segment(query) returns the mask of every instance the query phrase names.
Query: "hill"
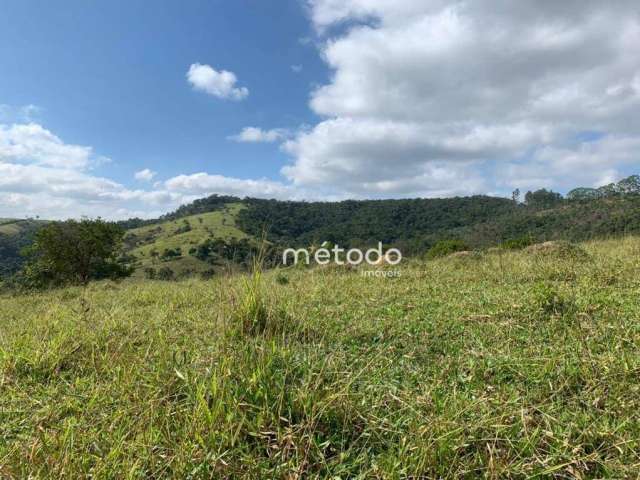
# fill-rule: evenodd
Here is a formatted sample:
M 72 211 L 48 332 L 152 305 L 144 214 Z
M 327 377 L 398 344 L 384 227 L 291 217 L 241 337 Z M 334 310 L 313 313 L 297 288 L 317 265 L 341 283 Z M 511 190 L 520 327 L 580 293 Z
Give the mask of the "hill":
M 640 387 L 640 341 L 638 292 L 639 238 L 585 243 L 583 255 L 538 250 L 402 263 L 401 276 L 385 279 L 365 275 L 363 271 L 331 268 L 277 270 L 250 277 L 239 275 L 174 283 L 130 280 L 26 295 L 0 296 L 0 475 L 9 478 L 107 478 L 124 471 L 131 478 L 633 478 L 638 474 Z
M 472 248 L 484 248 L 522 239 L 540 242 L 559 239 L 578 241 L 640 233 L 640 177 L 634 176 L 597 189 L 575 189 L 565 198 L 554 192 L 543 190 L 528 192 L 520 203 L 514 191 L 514 199 L 479 196 L 438 199 L 371 200 L 332 202 L 300 202 L 253 199 L 213 195 L 182 206 L 175 211 L 155 220 L 130 219 L 118 223 L 129 231 L 125 238 L 125 253 L 137 268 L 136 275 L 153 277 L 162 269 L 164 277 L 173 278 L 194 275 L 207 275 L 246 264 L 252 250 L 256 249 L 256 240 L 265 235 L 274 251 L 292 247 L 310 247 L 328 241 L 346 248 L 371 246 L 381 242 L 386 246 L 399 248 L 405 256 L 422 256 L 440 240 L 456 240 Z M 0 263 L 5 273 L 15 271 L 21 262 L 15 242 L 17 237 L 21 246 L 28 244 L 30 228 L 25 229 L 26 221 L 8 221 L 0 224 Z
M 239 202 L 218 204 L 215 211 L 184 216 L 169 219 L 129 230 L 124 239 L 127 254 L 132 258 L 137 269 L 137 274 L 142 275 L 147 268 L 157 269 L 168 268 L 178 277 L 210 271 L 213 267 L 212 262 L 195 255 L 197 247 L 209 241 L 221 240 L 228 244 L 250 239 L 249 235 L 237 228 L 236 223 L 237 215 L 247 206 Z
M 23 248 L 31 244 L 33 236 L 39 227 L 47 222 L 30 219 L 0 219 L 0 280 L 5 276 L 11 275 L 20 268 L 23 262 L 23 258 L 20 253 Z

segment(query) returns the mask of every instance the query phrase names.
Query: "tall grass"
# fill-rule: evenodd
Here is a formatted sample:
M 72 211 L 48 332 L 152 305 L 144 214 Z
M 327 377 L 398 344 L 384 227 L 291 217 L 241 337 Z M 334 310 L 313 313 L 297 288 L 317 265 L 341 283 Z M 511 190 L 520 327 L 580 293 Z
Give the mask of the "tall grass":
M 638 289 L 640 240 L 628 239 L 584 244 L 588 257 L 545 251 L 513 251 L 402 264 L 402 277 L 391 279 L 364 277 L 357 271 L 289 269 L 285 273 L 254 268 L 251 275 L 220 277 L 208 281 L 100 283 L 37 294 L 0 297 L 0 478 L 573 478 L 637 478 L 640 473 L 640 335 Z

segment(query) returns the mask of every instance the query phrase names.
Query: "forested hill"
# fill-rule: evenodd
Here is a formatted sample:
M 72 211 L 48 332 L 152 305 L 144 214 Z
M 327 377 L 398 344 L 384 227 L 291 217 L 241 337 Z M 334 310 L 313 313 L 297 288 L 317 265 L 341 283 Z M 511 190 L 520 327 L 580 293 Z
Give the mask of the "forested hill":
M 374 200 L 331 202 L 299 202 L 255 199 L 213 195 L 183 206 L 157 220 L 129 219 L 118 224 L 129 232 L 125 237 L 125 249 L 138 265 L 148 266 L 149 262 L 161 267 L 173 262 L 177 272 L 210 269 L 216 256 L 228 251 L 244 253 L 264 235 L 276 247 L 309 246 L 328 241 L 346 248 L 374 245 L 379 242 L 401 248 L 404 255 L 422 255 L 439 240 L 460 240 L 471 249 L 498 245 L 511 240 L 540 241 L 562 239 L 577 241 L 628 234 L 640 234 L 640 177 L 633 176 L 619 182 L 596 189 L 575 189 L 565 197 L 552 191 L 542 190 L 527 193 L 521 198 L 517 190 L 512 199 L 481 196 L 434 199 Z M 28 244 L 40 221 L 4 221 L 0 226 L 0 276 L 15 271 L 22 262 L 18 252 Z
M 31 243 L 34 233 L 44 222 L 38 220 L 24 219 L 20 220 L 16 219 L 0 219 L 0 279 L 4 276 L 13 273 L 22 265 L 23 259 L 20 253 L 22 249 Z
M 519 203 L 506 199 L 486 197 L 439 199 L 396 200 L 327 203 L 280 202 L 271 200 L 246 200 L 248 207 L 238 215 L 238 226 L 250 235 L 259 236 L 262 231 L 266 231 L 270 240 L 280 244 L 301 245 L 317 244 L 326 240 L 346 246 L 368 245 L 378 241 L 402 247 L 407 254 L 421 254 L 441 239 L 461 239 L 472 249 L 497 245 L 505 241 L 526 237 L 534 241 L 557 239 L 579 241 L 625 234 L 640 234 L 640 195 L 632 195 L 584 200 L 570 200 L 554 197 L 552 192 L 547 192 L 535 200 L 529 199 L 529 203 Z
M 349 201 L 330 203 L 285 202 L 273 200 L 246 199 L 248 208 L 239 213 L 238 226 L 251 235 L 259 236 L 264 230 L 270 240 L 280 244 L 309 245 L 328 241 L 346 246 L 366 245 L 381 242 L 385 244 L 413 242 L 428 244 L 432 238 L 455 235 L 458 230 L 474 225 L 485 223 L 513 212 L 515 203 L 507 199 L 481 196 L 440 199 Z

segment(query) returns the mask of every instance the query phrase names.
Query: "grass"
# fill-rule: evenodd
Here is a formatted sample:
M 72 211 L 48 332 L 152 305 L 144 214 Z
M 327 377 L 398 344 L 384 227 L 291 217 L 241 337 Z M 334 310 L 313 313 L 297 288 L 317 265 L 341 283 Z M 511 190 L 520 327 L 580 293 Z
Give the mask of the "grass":
M 561 251 L 487 253 L 478 256 L 403 263 L 401 278 L 377 278 L 338 268 L 292 269 L 216 278 L 210 281 L 101 283 L 26 296 L 0 296 L 0 477 L 17 478 L 554 478 L 637 478 L 640 473 L 640 281 L 639 238 L 585 244 L 586 256 L 566 255 Z
M 0 217 L 0 235 L 15 235 L 21 232 L 22 228 L 22 223 L 27 222 L 26 220 L 6 219 Z
M 227 240 L 248 238 L 248 235 L 236 227 L 236 216 L 245 206 L 240 203 L 232 203 L 225 206 L 222 210 L 189 216 L 179 219 L 133 229 L 127 232 L 127 237 L 136 237 L 136 245 L 127 252 L 137 258 L 137 275 L 142 276 L 144 267 L 169 267 L 179 275 L 188 271 L 198 272 L 210 269 L 210 265 L 188 255 L 188 250 L 209 238 L 215 239 L 219 238 Z M 161 254 L 166 249 L 174 249 L 178 247 L 182 249 L 182 257 L 168 261 L 162 261 L 152 256 L 150 251 L 154 250 Z M 190 230 L 182 233 L 175 233 L 185 226 L 187 221 Z

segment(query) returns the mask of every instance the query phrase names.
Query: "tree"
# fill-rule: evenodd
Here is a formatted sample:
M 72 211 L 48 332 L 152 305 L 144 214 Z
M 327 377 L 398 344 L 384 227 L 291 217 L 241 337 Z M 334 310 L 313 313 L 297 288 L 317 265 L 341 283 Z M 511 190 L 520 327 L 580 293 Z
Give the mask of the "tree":
M 512 200 L 515 204 L 519 204 L 520 202 L 520 191 L 517 187 L 512 193 Z
M 592 188 L 588 188 L 580 187 L 582 188 L 577 188 L 570 191 L 567 195 L 567 199 L 572 200 L 593 200 L 597 199 L 601 197 L 601 193 L 596 189 Z
M 29 259 L 23 271 L 23 277 L 31 286 L 54 286 L 72 283 L 85 284 L 94 279 L 111 278 L 118 278 L 130 275 L 133 270 L 118 259 L 125 231 L 115 223 L 106 222 L 100 219 L 94 220 L 84 219 L 80 221 L 70 220 L 63 222 L 53 222 L 46 225 L 36 233 L 34 242 L 25 252 Z
M 549 208 L 554 206 L 561 202 L 562 202 L 562 195 L 553 191 L 544 189 L 540 189 L 534 192 L 530 191 L 526 193 L 525 198 L 525 202 L 527 206 L 537 207 L 544 208 Z
M 617 189 L 620 194 L 627 195 L 636 195 L 640 194 L 640 175 L 632 175 L 618 182 Z

